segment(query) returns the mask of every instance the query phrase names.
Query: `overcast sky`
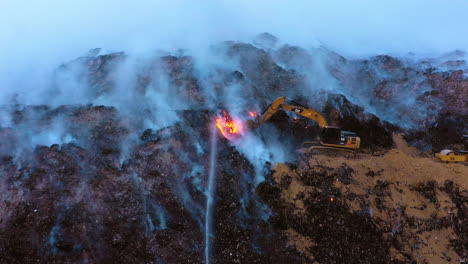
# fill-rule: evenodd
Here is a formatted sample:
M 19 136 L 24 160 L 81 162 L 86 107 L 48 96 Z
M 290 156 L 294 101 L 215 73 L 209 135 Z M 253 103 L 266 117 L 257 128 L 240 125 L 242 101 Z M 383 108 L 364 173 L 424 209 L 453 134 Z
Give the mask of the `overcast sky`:
M 92 48 L 99 47 L 109 51 L 124 50 L 134 52 L 143 52 L 157 48 L 189 47 L 194 49 L 223 40 L 247 40 L 255 34 L 267 31 L 277 36 L 284 42 L 306 46 L 321 43 L 331 49 L 348 56 L 360 56 L 379 53 L 405 54 L 412 51 L 421 54 L 438 54 L 459 49 L 468 50 L 468 1 L 464 0 L 357 0 L 327 1 L 297 0 L 282 1 L 270 0 L 237 0 L 233 1 L 217 0 L 131 0 L 0 0 L 0 77 L 34 68 L 50 68 L 62 61 L 69 60 Z

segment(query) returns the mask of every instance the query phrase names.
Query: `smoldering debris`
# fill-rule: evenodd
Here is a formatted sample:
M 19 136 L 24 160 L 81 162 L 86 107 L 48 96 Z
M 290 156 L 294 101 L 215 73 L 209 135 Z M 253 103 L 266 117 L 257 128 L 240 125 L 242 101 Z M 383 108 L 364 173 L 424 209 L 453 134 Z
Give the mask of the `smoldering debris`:
M 408 157 L 394 149 L 393 132 L 404 133 L 410 143 L 424 151 L 440 148 L 466 131 L 466 106 L 458 100 L 467 96 L 465 76 L 459 72 L 466 64 L 459 62 L 417 61 L 387 56 L 351 60 L 326 49 L 312 49 L 283 45 L 273 36 L 264 33 L 255 43 L 225 42 L 215 48 L 211 65 L 197 54 L 190 56 L 190 51 L 139 58 L 123 53 L 102 54 L 96 51 L 60 66 L 45 94 L 57 98 L 37 98 L 42 104 L 30 105 L 20 96 L 11 105 L 1 106 L 0 131 L 0 259 L 7 263 L 32 262 L 112 262 L 118 259 L 124 263 L 201 263 L 205 261 L 206 241 L 210 241 L 208 259 L 213 263 L 396 263 L 419 262 L 423 247 L 446 262 L 466 259 L 464 220 L 464 186 L 454 174 L 467 170 L 462 166 L 454 165 L 443 182 L 425 178 L 412 182 L 406 180 L 431 175 L 424 167 L 442 173 L 442 165 L 419 157 Z M 220 110 L 226 110 L 242 123 L 249 119 L 249 111 L 258 113 L 277 97 L 284 95 L 322 112 L 332 124 L 357 133 L 363 141 L 361 154 L 353 156 L 328 156 L 315 153 L 303 155 L 294 152 L 303 140 L 316 138 L 319 131 L 315 123 L 281 112 L 272 117 L 267 124 L 255 131 L 245 131 L 244 138 L 232 140 L 210 131 Z M 445 230 L 448 234 L 440 244 L 432 245 L 429 238 Z M 406 171 L 408 158 L 419 167 L 413 171 Z M 405 200 L 404 195 L 413 197 L 417 204 Z M 441 245 L 447 249 L 446 255 L 441 255 Z

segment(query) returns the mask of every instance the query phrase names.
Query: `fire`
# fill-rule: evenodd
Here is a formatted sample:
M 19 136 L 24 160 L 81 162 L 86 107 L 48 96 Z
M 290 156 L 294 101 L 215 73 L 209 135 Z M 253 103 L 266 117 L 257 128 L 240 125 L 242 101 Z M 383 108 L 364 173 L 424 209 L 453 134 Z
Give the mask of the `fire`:
M 221 113 L 222 115 L 217 116 L 215 120 L 216 124 L 217 127 L 224 137 L 228 139 L 228 140 L 232 140 L 240 136 L 243 130 L 243 126 L 242 122 L 237 120 L 233 120 L 227 113 L 226 111 L 222 110 Z
M 253 111 L 249 111 L 249 114 L 250 116 L 255 118 L 256 116 L 257 118 L 257 112 Z

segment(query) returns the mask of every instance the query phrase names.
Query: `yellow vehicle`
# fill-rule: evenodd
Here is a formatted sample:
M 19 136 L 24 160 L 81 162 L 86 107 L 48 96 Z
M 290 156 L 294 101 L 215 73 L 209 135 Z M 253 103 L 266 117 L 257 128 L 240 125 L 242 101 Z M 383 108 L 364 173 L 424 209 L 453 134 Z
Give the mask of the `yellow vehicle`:
M 468 135 L 464 135 L 465 143 L 465 150 L 462 150 L 458 152 L 458 153 L 452 150 L 446 149 L 443 150 L 438 153 L 435 154 L 436 157 L 442 161 L 449 162 L 467 162 L 468 160 L 468 152 L 467 148 L 468 142 Z
M 312 145 L 317 145 L 323 148 L 329 148 L 352 151 L 356 150 L 360 148 L 360 139 L 354 132 L 343 131 L 339 128 L 334 126 L 329 126 L 325 117 L 319 112 L 304 106 L 285 97 L 279 97 L 266 108 L 260 116 L 257 116 L 255 120 L 249 120 L 249 128 L 257 128 L 269 119 L 279 110 L 284 110 L 289 111 L 301 116 L 314 120 L 318 125 L 320 129 L 320 141 L 316 142 L 308 141 L 303 143 L 303 146 Z

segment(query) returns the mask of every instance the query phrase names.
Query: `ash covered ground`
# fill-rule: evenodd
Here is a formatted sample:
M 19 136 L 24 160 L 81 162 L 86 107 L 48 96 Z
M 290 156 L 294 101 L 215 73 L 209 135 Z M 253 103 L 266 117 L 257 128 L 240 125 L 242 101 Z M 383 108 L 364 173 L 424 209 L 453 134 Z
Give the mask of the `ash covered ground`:
M 382 55 L 359 59 L 349 59 L 324 48 L 309 49 L 283 44 L 270 34 L 261 34 L 253 43 L 225 42 L 213 46 L 208 54 L 192 54 L 188 51 L 157 52 L 151 57 L 139 57 L 124 53 L 103 54 L 97 49 L 57 67 L 48 89 L 40 92 L 45 104 L 26 103 L 18 96 L 13 96 L 9 104 L 0 106 L 0 259 L 2 263 L 460 263 L 468 260 L 467 166 L 463 164 L 443 164 L 434 159 L 431 154 L 445 148 L 462 149 L 462 135 L 468 133 L 468 76 L 464 52 L 457 51 L 438 58 L 419 59 L 410 55 L 400 58 Z M 286 96 L 324 113 L 330 122 L 361 137 L 363 150 L 356 154 L 297 152 L 301 141 L 317 137 L 317 124 L 280 111 L 266 124 L 255 131 L 246 131 L 240 139 L 229 141 L 213 128 L 216 115 L 223 109 L 240 120 L 247 120 L 249 111 L 259 112 L 278 96 Z

